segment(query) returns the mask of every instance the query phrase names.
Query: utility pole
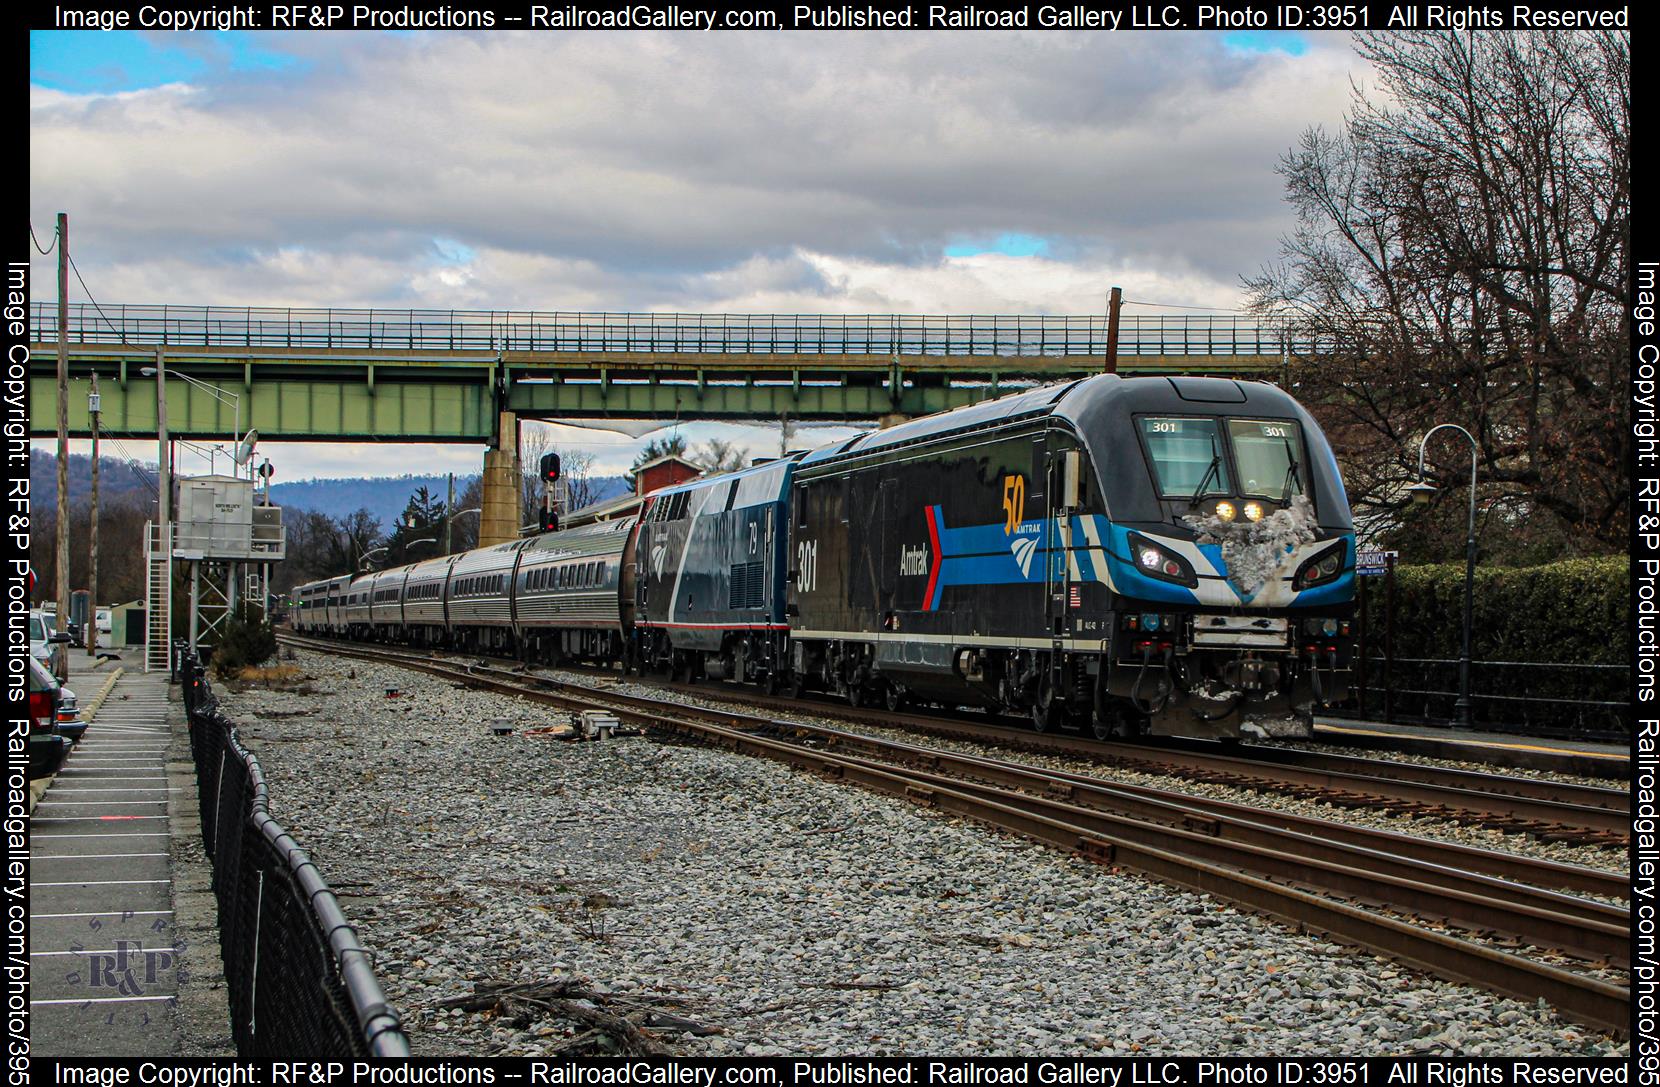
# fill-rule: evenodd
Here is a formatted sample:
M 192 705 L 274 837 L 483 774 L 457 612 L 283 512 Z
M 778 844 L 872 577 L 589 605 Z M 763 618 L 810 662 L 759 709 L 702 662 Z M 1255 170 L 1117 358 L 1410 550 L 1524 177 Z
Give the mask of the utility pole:
M 448 476 L 448 486 L 446 504 L 444 510 L 444 522 L 442 536 L 443 553 L 448 556 L 452 551 L 452 533 L 454 497 L 454 475 L 452 471 Z
M 1110 374 L 1116 374 L 1118 370 L 1117 360 L 1118 352 L 1120 317 L 1122 302 L 1122 289 L 1116 286 L 1111 288 L 1109 307 L 1107 338 L 1104 372 Z
M 67 632 L 70 614 L 68 462 L 68 379 L 67 356 L 68 280 L 68 236 L 67 213 L 57 214 L 58 274 L 57 359 L 57 537 L 56 560 L 57 631 Z M 60 678 L 67 679 L 69 652 L 66 644 L 60 646 L 57 661 Z
M 158 461 L 159 501 L 158 512 L 163 544 L 170 541 L 169 521 L 170 517 L 170 455 L 166 407 L 166 373 L 163 347 L 158 345 L 155 350 L 156 364 L 158 435 L 159 452 Z
M 99 432 L 101 404 L 97 371 L 91 374 L 91 389 L 88 400 L 90 426 L 92 434 L 91 457 L 90 541 L 88 589 L 89 601 L 89 631 L 86 638 L 87 655 L 94 658 L 97 652 L 98 630 L 97 618 L 99 537 L 99 463 L 100 451 Z

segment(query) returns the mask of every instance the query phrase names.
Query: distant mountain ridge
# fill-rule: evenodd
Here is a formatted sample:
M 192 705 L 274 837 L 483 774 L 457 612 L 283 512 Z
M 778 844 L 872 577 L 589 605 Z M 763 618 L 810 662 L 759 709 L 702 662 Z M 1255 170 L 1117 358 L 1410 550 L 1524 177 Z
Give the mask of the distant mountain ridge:
M 339 520 L 360 509 L 367 509 L 382 526 L 388 526 L 402 513 L 411 495 L 422 486 L 441 500 L 446 492 L 448 476 L 441 474 L 411 474 L 395 477 L 358 477 L 315 479 L 278 483 L 271 486 L 272 501 L 285 508 L 316 511 Z M 101 455 L 100 503 L 132 501 L 152 506 L 155 500 L 155 465 Z M 36 503 L 56 501 L 56 458 L 51 452 L 31 450 L 30 466 L 31 492 Z M 69 458 L 69 488 L 71 505 L 84 504 L 90 497 L 91 457 L 73 453 Z M 592 478 L 598 502 L 627 492 L 629 483 L 619 475 Z M 455 482 L 457 501 L 477 475 L 456 476 Z
M 410 474 L 396 477 L 353 477 L 312 479 L 274 484 L 271 489 L 272 501 L 281 507 L 315 511 L 340 520 L 359 509 L 367 509 L 382 526 L 390 525 L 403 511 L 411 495 L 422 486 L 442 500 L 446 493 L 448 477 L 442 474 Z M 455 487 L 458 500 L 475 476 L 456 476 Z
M 384 526 L 389 526 L 404 510 L 412 494 L 421 487 L 441 500 L 445 497 L 449 478 L 439 474 L 411 474 L 397 477 L 328 478 L 296 481 L 272 485 L 272 500 L 282 507 L 315 511 L 337 519 L 343 518 L 360 509 L 367 509 Z M 628 491 L 628 482 L 621 475 L 590 479 L 600 502 Z M 458 502 L 475 475 L 456 475 L 455 491 Z

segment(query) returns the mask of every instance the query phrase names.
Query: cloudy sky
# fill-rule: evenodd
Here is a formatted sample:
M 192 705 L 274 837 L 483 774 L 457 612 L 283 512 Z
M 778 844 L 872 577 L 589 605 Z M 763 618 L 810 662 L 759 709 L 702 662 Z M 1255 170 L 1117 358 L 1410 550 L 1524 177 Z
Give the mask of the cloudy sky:
M 1342 35 L 1180 32 L 911 32 L 883 33 L 156 33 L 37 32 L 31 36 L 30 222 L 45 241 L 57 211 L 69 211 L 76 264 L 99 302 L 296 306 L 905 313 L 1097 313 L 1115 283 L 1135 302 L 1226 309 L 1240 304 L 1239 277 L 1273 258 L 1289 223 L 1274 163 L 1307 126 L 1336 124 L 1363 69 Z M 268 448 L 283 478 L 479 468 L 478 447 L 380 445 L 370 450 L 291 444 Z M 596 453 L 602 472 L 628 465 L 637 439 L 559 428 L 555 440 Z M 718 433 L 770 454 L 778 443 L 762 429 L 682 424 L 693 442 Z M 53 258 L 35 258 L 37 297 L 55 282 Z

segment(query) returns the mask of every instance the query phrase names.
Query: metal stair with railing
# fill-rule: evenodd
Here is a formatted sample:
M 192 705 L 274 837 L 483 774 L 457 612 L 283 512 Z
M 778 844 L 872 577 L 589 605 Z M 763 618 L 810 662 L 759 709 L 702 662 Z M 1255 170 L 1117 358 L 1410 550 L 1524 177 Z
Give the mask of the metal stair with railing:
M 144 667 L 145 672 L 168 671 L 170 667 L 172 554 L 165 527 L 151 522 L 146 524 L 145 544 L 146 594 L 146 633 Z

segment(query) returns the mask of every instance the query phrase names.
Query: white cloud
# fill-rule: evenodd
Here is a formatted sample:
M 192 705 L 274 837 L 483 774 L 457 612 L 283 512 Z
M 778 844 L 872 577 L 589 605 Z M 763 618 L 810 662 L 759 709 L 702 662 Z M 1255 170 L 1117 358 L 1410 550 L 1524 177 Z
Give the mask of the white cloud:
M 1132 300 L 1224 308 L 1239 303 L 1238 277 L 1273 259 L 1289 221 L 1274 163 L 1307 126 L 1337 122 L 1363 69 L 1342 36 L 1310 35 L 1307 52 L 1239 55 L 1211 34 L 915 33 L 278 35 L 270 47 L 304 55 L 307 65 L 250 76 L 215 72 L 199 81 L 117 94 L 77 95 L 31 88 L 30 213 L 37 230 L 67 208 L 79 267 L 101 302 L 290 306 L 734 311 L 1100 313 L 1114 284 Z M 285 477 L 478 468 L 479 447 L 272 445 Z M 954 241 L 1011 233 L 1045 239 L 1044 256 L 944 256 Z M 608 470 L 626 467 L 639 443 L 582 433 Z M 688 423 L 738 437 L 756 453 L 773 452 L 767 434 Z M 36 258 L 36 283 L 52 282 L 52 258 Z

